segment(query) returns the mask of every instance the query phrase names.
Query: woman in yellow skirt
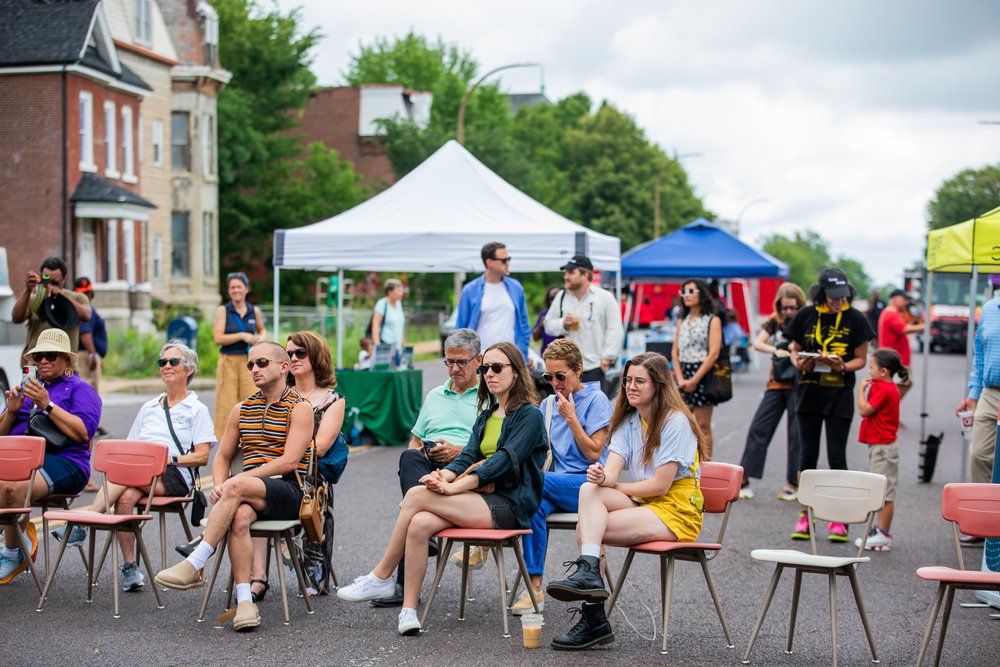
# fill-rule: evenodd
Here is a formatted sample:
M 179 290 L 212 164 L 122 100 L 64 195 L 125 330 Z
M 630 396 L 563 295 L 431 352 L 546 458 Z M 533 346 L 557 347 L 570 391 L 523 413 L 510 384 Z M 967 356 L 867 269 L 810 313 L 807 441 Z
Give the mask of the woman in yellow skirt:
M 230 412 L 236 404 L 257 391 L 246 365 L 250 346 L 264 338 L 265 329 L 263 316 L 259 308 L 247 301 L 249 282 L 247 275 L 241 272 L 227 274 L 226 284 L 230 302 L 218 307 L 215 315 L 213 331 L 215 343 L 220 346 L 217 369 L 214 421 L 216 437 L 221 440 Z
M 622 384 L 611 420 L 609 453 L 606 464 L 595 463 L 587 469 L 587 482 L 580 489 L 577 537 L 582 553 L 574 563 L 577 570 L 567 578 L 549 583 L 547 591 L 552 598 L 564 601 L 582 601 L 581 619 L 570 631 L 553 639 L 552 648 L 574 650 L 614 642 L 614 633 L 605 615 L 604 602 L 609 596 L 599 569 L 601 544 L 632 544 L 650 541 L 696 541 L 702 526 L 703 498 L 699 484 L 698 458 L 705 455 L 707 442 L 690 410 L 685 404 L 672 380 L 666 357 L 653 353 L 644 353 L 633 358 L 624 366 Z M 619 482 L 620 475 L 627 468 L 632 482 Z

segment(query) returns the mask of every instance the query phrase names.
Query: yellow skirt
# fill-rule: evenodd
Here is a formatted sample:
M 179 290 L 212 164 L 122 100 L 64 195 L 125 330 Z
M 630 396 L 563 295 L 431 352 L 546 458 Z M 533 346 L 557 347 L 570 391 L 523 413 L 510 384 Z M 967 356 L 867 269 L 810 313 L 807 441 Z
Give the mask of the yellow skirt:
M 698 481 L 693 478 L 683 478 L 673 482 L 666 495 L 645 498 L 631 497 L 638 504 L 651 510 L 674 534 L 680 542 L 696 542 L 702 528 L 704 499 Z

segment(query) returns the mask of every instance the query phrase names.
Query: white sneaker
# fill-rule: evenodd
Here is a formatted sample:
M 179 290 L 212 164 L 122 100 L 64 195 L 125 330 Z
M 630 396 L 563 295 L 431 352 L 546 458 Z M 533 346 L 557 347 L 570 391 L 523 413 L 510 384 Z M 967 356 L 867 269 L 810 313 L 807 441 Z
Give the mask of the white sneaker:
M 402 636 L 411 636 L 417 634 L 421 629 L 421 625 L 417 615 L 416 609 L 410 608 L 402 608 L 398 617 L 398 633 Z
M 741 487 L 739 494 L 739 499 L 752 499 L 754 496 L 754 492 L 751 486 L 748 485 Z
M 865 550 L 880 551 L 889 551 L 891 548 L 891 537 L 882 532 L 878 527 L 873 527 L 868 536 L 865 546 Z M 860 547 L 863 539 L 858 537 L 855 541 L 855 546 Z
M 395 582 L 390 578 L 382 581 L 370 573 L 355 579 L 353 583 L 338 589 L 337 596 L 341 599 L 349 601 L 367 601 L 392 596 L 395 591 Z

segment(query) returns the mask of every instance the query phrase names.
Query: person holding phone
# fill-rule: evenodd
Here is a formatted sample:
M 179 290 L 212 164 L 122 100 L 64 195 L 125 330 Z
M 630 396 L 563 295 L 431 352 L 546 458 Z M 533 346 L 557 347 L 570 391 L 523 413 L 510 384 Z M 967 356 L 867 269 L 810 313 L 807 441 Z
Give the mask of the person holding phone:
M 88 321 L 91 317 L 91 305 L 86 295 L 75 292 L 71 289 L 62 290 L 68 274 L 65 262 L 57 257 L 49 257 L 42 262 L 38 272 L 28 271 L 25 280 L 25 290 L 18 296 L 11 313 L 11 320 L 15 323 L 27 322 L 28 331 L 24 355 L 35 346 L 41 332 L 51 328 L 58 328 L 50 322 L 45 313 L 45 304 L 56 300 L 58 305 L 67 309 L 71 307 L 75 310 L 75 319 L 68 313 L 69 318 L 78 320 L 75 324 L 64 328 L 70 340 L 70 350 L 75 353 L 79 348 L 79 323 Z M 67 300 L 62 302 L 61 297 Z
M 855 373 L 867 364 L 868 341 L 876 337 L 866 317 L 850 305 L 857 293 L 843 271 L 835 267 L 824 269 L 808 292 L 811 304 L 800 309 L 785 329 L 792 361 L 800 373 L 795 387 L 800 439 L 799 472 L 816 468 L 819 456 L 821 432 L 826 428 L 827 458 L 830 469 L 847 470 L 846 448 L 855 409 Z M 809 540 L 811 530 L 806 511 L 802 508 L 791 539 Z M 845 543 L 849 538 L 845 524 L 833 522 L 829 525 L 828 540 Z

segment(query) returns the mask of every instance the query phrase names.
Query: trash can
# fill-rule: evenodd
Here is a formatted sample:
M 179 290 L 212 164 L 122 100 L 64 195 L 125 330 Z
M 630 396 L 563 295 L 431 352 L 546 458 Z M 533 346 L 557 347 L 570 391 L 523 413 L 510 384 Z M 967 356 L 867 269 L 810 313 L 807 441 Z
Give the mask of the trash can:
M 180 317 L 169 322 L 166 335 L 167 341 L 178 340 L 197 352 L 198 324 L 192 317 Z

